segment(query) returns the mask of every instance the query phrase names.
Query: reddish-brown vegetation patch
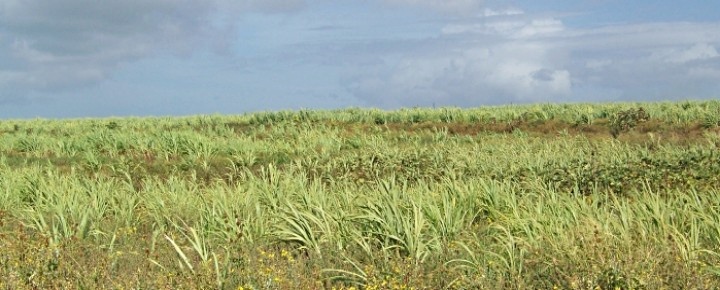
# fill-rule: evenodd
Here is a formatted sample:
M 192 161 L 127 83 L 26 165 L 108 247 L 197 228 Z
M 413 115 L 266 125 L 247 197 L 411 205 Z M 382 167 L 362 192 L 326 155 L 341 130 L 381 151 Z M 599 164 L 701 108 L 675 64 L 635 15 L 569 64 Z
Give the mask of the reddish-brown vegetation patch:
M 426 122 L 420 123 L 397 123 L 378 125 L 366 124 L 354 126 L 345 124 L 344 131 L 350 134 L 364 133 L 381 131 L 392 132 L 402 132 L 410 134 L 424 132 L 437 132 L 445 129 L 450 135 L 474 136 L 486 133 L 506 134 L 519 130 L 532 136 L 541 137 L 550 137 L 565 134 L 572 136 L 582 135 L 592 139 L 609 139 L 613 137 L 610 131 L 608 119 L 599 119 L 590 124 L 574 124 L 557 120 L 539 121 L 527 121 L 517 120 L 509 122 L 461 123 Z M 706 141 L 705 134 L 720 131 L 719 127 L 705 128 L 700 122 L 682 126 L 665 123 L 658 120 L 649 120 L 639 124 L 634 128 L 619 134 L 617 139 L 624 142 L 642 144 L 652 140 L 664 144 L 688 145 Z

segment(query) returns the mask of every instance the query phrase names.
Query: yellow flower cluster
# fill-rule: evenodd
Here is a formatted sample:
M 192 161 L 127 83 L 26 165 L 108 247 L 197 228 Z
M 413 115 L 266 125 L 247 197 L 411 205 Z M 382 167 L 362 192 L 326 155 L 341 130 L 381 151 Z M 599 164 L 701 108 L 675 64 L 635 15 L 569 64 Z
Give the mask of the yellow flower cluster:
M 293 257 L 290 253 L 290 252 L 285 249 L 282 249 L 281 252 L 280 256 L 284 258 L 288 261 L 290 262 L 294 262 L 295 261 Z

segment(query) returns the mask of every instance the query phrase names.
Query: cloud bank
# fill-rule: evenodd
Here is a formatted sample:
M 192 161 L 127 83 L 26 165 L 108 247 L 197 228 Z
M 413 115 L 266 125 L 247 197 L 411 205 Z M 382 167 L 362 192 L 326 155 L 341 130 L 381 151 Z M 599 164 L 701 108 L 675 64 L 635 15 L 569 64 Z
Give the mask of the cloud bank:
M 694 22 L 616 22 L 612 25 L 598 24 L 573 25 L 565 14 L 527 12 L 519 7 L 492 8 L 490 1 L 468 0 L 385 0 L 340 2 L 324 0 L 139 0 L 117 1 L 62 0 L 56 1 L 10 0 L 0 2 L 0 103 L 45 103 L 41 98 L 63 98 L 87 88 L 99 88 L 83 98 L 110 99 L 121 104 L 120 91 L 103 92 L 100 88 L 122 72 L 126 77 L 111 84 L 107 88 L 125 88 L 128 95 L 149 92 L 148 99 L 162 93 L 166 105 L 174 99 L 203 104 L 206 95 L 220 96 L 248 107 L 274 110 L 290 103 L 310 107 L 324 107 L 327 103 L 393 108 L 409 106 L 468 106 L 515 103 L 673 99 L 718 97 L 720 72 L 720 21 Z M 186 112 L 190 109 L 177 107 L 175 111 Z M 212 87 L 235 88 L 221 91 Z M 164 74 L 165 78 L 152 78 L 157 74 Z M 163 108 L 163 112 L 173 112 L 173 108 Z M 136 84 L 138 79 L 151 85 Z M 193 83 L 186 76 L 196 77 Z
M 716 97 L 720 87 L 717 81 L 720 76 L 720 23 L 691 23 L 685 22 L 634 24 L 578 29 L 565 26 L 561 18 L 529 15 L 517 8 L 501 10 L 485 9 L 481 15 L 444 25 L 435 36 L 398 45 L 398 50 L 392 52 L 398 58 L 377 65 L 373 69 L 349 78 L 348 90 L 368 104 L 386 107 L 445 105 L 470 106 L 509 103 L 600 101 L 705 98 Z

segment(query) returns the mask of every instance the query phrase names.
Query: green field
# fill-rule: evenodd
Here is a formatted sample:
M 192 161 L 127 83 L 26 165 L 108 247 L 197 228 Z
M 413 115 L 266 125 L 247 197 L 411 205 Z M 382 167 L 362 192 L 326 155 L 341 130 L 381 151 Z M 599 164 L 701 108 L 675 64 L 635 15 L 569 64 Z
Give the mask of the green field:
M 444 108 L 389 111 L 362 109 L 270 112 L 233 116 L 51 120 L 0 120 L 0 289 L 576 289 L 720 289 L 720 101 L 687 101 L 683 102 L 501 106 L 471 109 Z

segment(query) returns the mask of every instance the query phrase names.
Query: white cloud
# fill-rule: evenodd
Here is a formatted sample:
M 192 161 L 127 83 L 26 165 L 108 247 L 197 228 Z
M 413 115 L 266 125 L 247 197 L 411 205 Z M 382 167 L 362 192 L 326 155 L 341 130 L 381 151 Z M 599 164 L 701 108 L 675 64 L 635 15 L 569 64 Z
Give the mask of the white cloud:
M 521 15 L 526 14 L 522 10 L 515 8 L 509 8 L 501 10 L 494 10 L 489 8 L 485 8 L 482 15 L 486 17 L 501 16 L 506 16 Z
M 574 58 L 565 60 L 566 66 L 572 73 L 574 88 L 582 88 L 581 92 L 606 90 L 615 93 L 615 99 L 638 100 L 692 98 L 703 98 L 716 97 L 720 86 L 717 82 L 716 68 L 720 62 L 714 47 L 720 44 L 720 35 L 714 32 L 720 30 L 720 23 L 655 23 L 649 24 L 626 25 L 582 30 L 574 30 L 558 40 L 563 44 L 559 47 L 570 52 Z
M 715 47 L 706 43 L 698 43 L 686 49 L 672 50 L 667 54 L 663 56 L 667 62 L 676 63 L 686 63 L 691 61 L 702 60 L 718 57 L 719 55 Z
M 544 41 L 545 37 L 550 37 L 565 30 L 562 21 L 550 18 L 527 19 L 521 10 L 509 10 L 502 12 L 488 10 L 472 22 L 450 23 L 441 28 L 441 37 L 430 38 L 420 45 L 405 48 L 409 50 L 399 54 L 401 60 L 396 63 L 387 63 L 376 68 L 371 75 L 359 75 L 349 88 L 355 95 L 371 104 L 389 107 L 438 104 L 443 105 L 476 105 L 489 103 L 549 101 L 560 98 L 568 98 L 572 92 L 572 73 L 563 67 L 563 54 L 552 41 Z M 488 17 L 484 15 L 501 15 L 504 17 Z
M 561 20 L 549 17 L 534 19 L 527 19 L 522 11 L 518 10 L 511 10 L 508 12 L 489 12 L 486 10 L 485 15 L 490 14 L 491 16 L 480 17 L 481 21 L 476 20 L 472 22 L 460 23 L 450 23 L 444 26 L 441 31 L 444 34 L 461 34 L 465 33 L 495 35 L 507 38 L 526 38 L 538 36 L 545 36 L 566 30 Z M 507 17 L 491 17 L 497 15 L 509 16 Z
M 717 95 L 720 85 L 717 80 L 720 75 L 720 57 L 717 48 L 720 43 L 720 23 L 658 23 L 610 26 L 581 29 L 568 28 L 560 19 L 544 16 L 533 16 L 518 10 L 505 13 L 489 10 L 473 21 L 464 20 L 448 23 L 439 29 L 439 36 L 425 39 L 421 45 L 403 47 L 404 51 L 396 53 L 402 65 L 390 61 L 376 67 L 371 74 L 360 73 L 354 78 L 349 90 L 369 104 L 390 107 L 437 104 L 442 105 L 473 105 L 516 102 L 671 99 L 692 97 L 705 98 Z
M 482 24 L 474 23 L 472 24 L 449 24 L 444 26 L 441 31 L 444 34 L 453 34 L 472 33 L 476 33 L 483 32 L 486 28 L 486 26 Z
M 542 19 L 532 20 L 529 24 L 523 25 L 517 32 L 513 34 L 513 37 L 518 38 L 522 38 L 538 36 L 546 35 L 562 31 L 565 29 L 563 23 L 559 20 L 551 18 L 544 18 Z
M 591 60 L 587 60 L 585 66 L 590 69 L 594 70 L 598 70 L 613 64 L 613 61 L 608 59 L 589 59 Z
M 549 55 L 552 46 L 526 42 L 510 42 L 498 45 L 463 46 L 445 54 L 412 54 L 405 57 L 397 64 L 377 67 L 372 73 L 357 77 L 349 88 L 356 96 L 367 101 L 371 105 L 390 107 L 437 104 L 442 105 L 477 105 L 491 103 L 548 101 L 554 98 L 565 98 L 571 93 L 572 87 L 570 72 L 552 63 L 553 57 Z M 446 40 L 438 40 L 438 47 L 447 46 Z
M 519 30 L 528 25 L 525 21 L 519 20 L 506 20 L 502 21 L 491 21 L 484 24 L 486 28 L 485 31 L 487 33 L 500 35 L 504 37 L 508 37 L 518 32 Z
M 524 101 L 535 101 L 542 100 L 548 97 L 556 97 L 568 95 L 571 91 L 570 73 L 566 70 L 559 70 L 544 68 L 528 62 L 517 62 L 507 61 L 497 65 L 491 72 L 485 80 L 489 84 L 491 84 L 511 95 L 517 100 Z

